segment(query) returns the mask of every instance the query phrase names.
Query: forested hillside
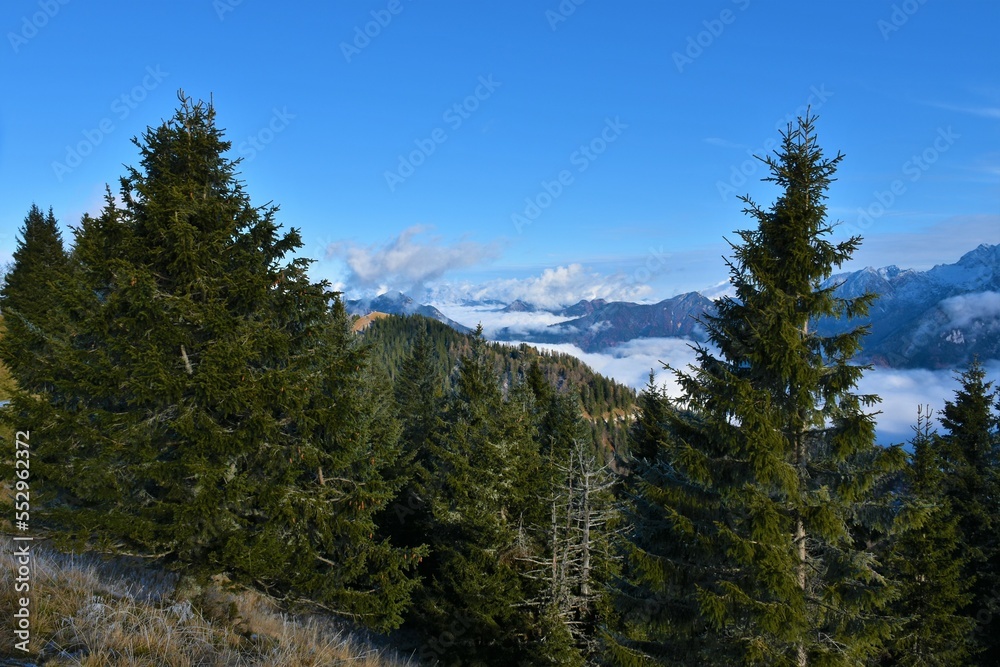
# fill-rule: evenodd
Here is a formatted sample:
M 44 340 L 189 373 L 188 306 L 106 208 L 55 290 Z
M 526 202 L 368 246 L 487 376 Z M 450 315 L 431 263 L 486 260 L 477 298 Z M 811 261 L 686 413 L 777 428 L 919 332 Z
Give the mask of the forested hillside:
M 960 377 L 961 388 L 943 410 L 939 435 L 921 411 L 911 451 L 875 444 L 877 397 L 856 392 L 865 367 L 854 365 L 873 293 L 845 299 L 823 283 L 862 243 L 858 236 L 832 244 L 824 194 L 843 156 L 824 158 L 809 115 L 783 133 L 781 148 L 764 162 L 782 193 L 768 209 L 743 198 L 753 226 L 739 233 L 729 265 L 734 293 L 702 320 L 711 347 L 698 348 L 695 364 L 674 373 L 681 395 L 670 398 L 652 381 L 638 397 L 567 356 L 496 344 L 416 316 L 352 321 L 330 284 L 310 278 L 298 230 L 282 228 L 276 207 L 251 203 L 211 105 L 182 96 L 175 116 L 138 137 L 139 158 L 97 215 L 84 215 L 67 244 L 52 212 L 30 205 L 0 295 L 5 332 L 0 341 L 0 362 L 10 375 L 10 402 L 0 409 L 3 528 L 33 549 L 44 540 L 62 548 L 144 561 L 177 573 L 177 589 L 205 590 L 211 582 L 259 589 L 277 608 L 322 610 L 429 665 L 730 665 L 796 667 L 1000 664 L 1000 429 L 997 393 L 976 361 Z M 242 645 L 263 661 L 260 638 L 233 598 L 217 651 Z M 14 596 L 7 576 L 0 591 L 0 617 L 21 619 L 45 603 L 37 586 Z M 1 631 L 21 634 L 24 654 L 46 650 L 45 637 L 20 620 Z M 109 645 L 74 646 L 78 659 L 108 665 Z M 812 325 L 823 316 L 844 319 L 850 326 L 830 337 Z M 185 614 L 176 633 L 214 635 Z M 156 664 L 192 664 L 175 650 Z M 122 651 L 109 664 L 136 664 Z
M 541 351 L 531 346 L 522 344 L 517 346 L 490 343 L 486 347 L 492 366 L 501 376 L 508 387 L 523 379 L 531 366 L 537 365 L 543 376 L 557 391 L 577 393 L 596 451 L 606 458 L 626 446 L 628 428 L 633 419 L 636 394 L 631 388 L 594 372 L 578 358 L 566 354 Z M 417 337 L 424 331 L 428 337 L 434 365 L 441 378 L 442 388 L 448 388 L 453 384 L 460 361 L 471 350 L 472 336 L 458 332 L 441 322 L 417 315 L 405 316 L 391 315 L 373 320 L 363 331 L 363 335 L 373 346 L 375 356 L 384 366 L 390 377 L 394 379 Z

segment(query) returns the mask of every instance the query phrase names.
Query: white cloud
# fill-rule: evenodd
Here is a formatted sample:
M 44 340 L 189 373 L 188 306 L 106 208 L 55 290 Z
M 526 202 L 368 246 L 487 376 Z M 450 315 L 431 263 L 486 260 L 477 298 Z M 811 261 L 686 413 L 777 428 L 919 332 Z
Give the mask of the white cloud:
M 443 243 L 439 237 L 417 238 L 431 229 L 425 226 L 412 226 L 384 245 L 363 246 L 345 242 L 331 243 L 326 249 L 326 258 L 342 258 L 349 268 L 348 284 L 363 289 L 378 288 L 382 291 L 393 288 L 405 291 L 421 287 L 425 282 L 439 278 L 447 272 L 472 266 L 494 259 L 500 254 L 500 247 L 496 244 L 483 245 L 472 241 L 463 241 L 450 245 Z
M 949 370 L 899 370 L 878 368 L 866 373 L 859 384 L 859 393 L 869 393 L 879 395 L 883 402 L 876 408 L 882 412 L 877 418 L 880 440 L 884 442 L 908 442 L 913 434 L 912 427 L 915 423 L 918 405 L 929 405 L 936 417 L 940 415 L 946 401 L 953 401 L 959 385 L 956 372 Z M 1000 380 L 1000 362 L 992 361 L 985 364 L 988 379 Z
M 959 295 L 942 300 L 938 305 L 948 318 L 947 328 L 962 328 L 967 326 L 977 319 L 986 319 L 1000 317 L 1000 293 L 988 291 Z
M 541 331 L 551 325 L 566 321 L 572 318 L 555 315 L 547 311 L 529 312 L 503 312 L 502 306 L 478 305 L 469 305 L 450 303 L 435 305 L 438 309 L 451 319 L 471 328 L 482 323 L 485 337 L 490 338 L 499 330 L 505 328 L 514 333 L 524 333 Z
M 544 269 L 540 275 L 519 279 L 502 279 L 490 281 L 479 285 L 447 285 L 430 291 L 430 296 L 435 304 L 463 299 L 480 301 L 493 300 L 508 303 L 518 299 L 540 307 L 556 309 L 573 304 L 583 299 L 590 300 L 597 299 L 638 301 L 650 295 L 653 291 L 649 285 L 638 283 L 622 273 L 605 275 L 577 263 Z
M 886 444 L 910 441 L 918 405 L 929 405 L 936 416 L 940 415 L 946 401 L 952 401 L 959 386 L 954 370 L 900 370 L 876 368 L 865 373 L 855 393 L 877 395 L 883 400 L 873 409 L 881 412 L 876 418 L 879 443 Z M 664 362 L 674 368 L 684 370 L 697 359 L 687 340 L 672 338 L 649 338 L 633 340 L 615 348 L 596 353 L 587 353 L 570 344 L 532 344 L 539 348 L 563 352 L 579 358 L 596 371 L 639 390 L 646 384 L 651 368 L 656 374 L 657 384 L 665 387 L 669 396 L 678 397 L 680 393 L 672 372 L 664 370 Z M 1000 380 L 1000 361 L 986 362 L 987 380 Z

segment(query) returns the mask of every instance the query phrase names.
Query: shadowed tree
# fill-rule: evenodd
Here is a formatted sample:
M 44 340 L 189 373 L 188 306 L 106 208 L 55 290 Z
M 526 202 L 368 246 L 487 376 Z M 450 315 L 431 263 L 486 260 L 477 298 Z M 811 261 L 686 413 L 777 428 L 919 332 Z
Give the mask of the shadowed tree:
M 899 584 L 899 597 L 893 606 L 902 623 L 889 642 L 889 657 L 881 663 L 885 665 L 930 666 L 968 665 L 972 654 L 974 621 L 960 612 L 972 600 L 969 592 L 971 581 L 967 577 L 968 556 L 951 502 L 944 494 L 946 478 L 939 440 L 931 428 L 931 410 L 920 407 L 912 445 L 913 452 L 903 478 L 913 511 L 920 513 L 919 520 L 899 537 L 888 556 L 888 564 Z
M 230 146 L 216 126 L 214 107 L 183 97 L 174 117 L 136 139 L 141 161 L 121 179 L 120 205 L 109 195 L 99 217 L 85 217 L 75 235 L 72 280 L 55 294 L 66 321 L 65 343 L 52 351 L 52 367 L 63 369 L 43 391 L 19 393 L 9 414 L 47 434 L 33 453 L 33 474 L 47 525 L 71 539 L 90 541 L 113 551 L 160 557 L 202 573 L 224 571 L 288 595 L 309 597 L 373 627 L 397 626 L 414 583 L 404 574 L 415 557 L 376 537 L 375 514 L 391 500 L 394 490 L 380 472 L 398 456 L 395 427 L 385 419 L 386 396 L 370 378 L 366 351 L 355 340 L 337 295 L 306 277 L 309 260 L 288 258 L 302 243 L 297 229 L 281 233 L 273 206 L 254 207 L 236 177 L 236 163 L 225 156 Z
M 975 649 L 978 653 L 973 662 L 980 665 L 996 665 L 1000 659 L 1000 506 L 1000 419 L 997 415 L 998 393 L 986 379 L 982 364 L 977 359 L 958 377 L 960 384 L 953 401 L 946 402 L 941 422 L 946 431 L 940 438 L 941 457 L 946 474 L 943 484 L 945 494 L 958 518 L 958 523 L 968 559 L 963 575 L 972 583 L 972 599 L 962 612 L 975 623 Z
M 433 656 L 444 664 L 480 665 L 497 664 L 526 665 L 565 664 L 566 660 L 577 661 L 569 632 L 525 603 L 534 597 L 538 584 L 524 573 L 529 567 L 524 560 L 542 548 L 533 538 L 531 527 L 548 518 L 548 506 L 538 499 L 546 497 L 548 477 L 536 438 L 538 425 L 530 389 L 520 383 L 504 388 L 488 356 L 480 327 L 475 334 L 470 352 L 462 359 L 457 379 L 432 440 L 430 463 L 432 523 L 427 536 L 430 546 L 425 589 L 419 594 L 416 621 L 428 638 L 437 638 L 448 632 L 449 645 Z M 461 621 L 461 632 L 454 630 L 457 621 Z
M 379 519 L 380 524 L 397 544 L 415 547 L 425 544 L 432 524 L 431 516 L 430 495 L 434 482 L 430 476 L 431 454 L 431 437 L 437 426 L 444 401 L 441 376 L 436 363 L 424 319 L 414 319 L 413 323 L 418 327 L 417 336 L 399 369 L 394 385 L 395 411 L 401 427 L 400 445 L 401 455 L 395 465 L 388 473 L 399 485 L 399 491 L 396 498 Z

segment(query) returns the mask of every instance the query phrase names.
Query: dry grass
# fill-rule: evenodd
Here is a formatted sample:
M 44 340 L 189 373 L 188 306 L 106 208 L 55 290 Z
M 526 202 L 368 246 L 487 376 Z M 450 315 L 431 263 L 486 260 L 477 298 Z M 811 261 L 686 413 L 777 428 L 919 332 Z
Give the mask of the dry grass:
M 390 317 L 389 314 L 377 311 L 374 311 L 366 315 L 357 318 L 352 324 L 352 332 L 357 333 L 363 331 L 369 327 L 374 320 Z
M 284 614 L 269 597 L 231 585 L 222 577 L 205 586 L 178 585 L 176 577 L 123 558 L 107 562 L 95 556 L 68 556 L 34 543 L 31 550 L 31 644 L 33 659 L 44 665 L 193 667 L 198 666 L 254 666 L 297 667 L 331 665 L 350 665 L 360 667 L 402 667 L 415 664 L 374 648 L 368 642 L 347 633 L 328 617 Z M 14 591 L 16 569 L 11 538 L 2 535 L 0 539 L 0 618 L 12 619 L 17 598 L 25 594 Z M 0 656 L 26 657 L 15 649 L 11 623 L 4 622 L 0 628 Z

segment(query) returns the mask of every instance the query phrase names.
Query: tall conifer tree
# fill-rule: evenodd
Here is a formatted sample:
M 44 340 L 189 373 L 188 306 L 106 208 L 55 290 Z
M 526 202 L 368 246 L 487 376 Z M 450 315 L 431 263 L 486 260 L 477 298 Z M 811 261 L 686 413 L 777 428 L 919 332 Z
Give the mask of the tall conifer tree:
M 309 260 L 285 258 L 302 245 L 297 230 L 281 233 L 274 206 L 254 207 L 242 187 L 211 106 L 183 97 L 174 117 L 135 140 L 141 161 L 121 179 L 120 207 L 109 194 L 101 216 L 85 218 L 75 236 L 73 281 L 58 295 L 68 318 L 68 343 L 55 352 L 54 365 L 67 370 L 52 391 L 20 394 L 14 412 L 47 434 L 35 452 L 35 476 L 50 526 L 72 537 L 102 543 L 111 550 L 159 556 L 208 573 L 225 570 L 244 580 L 264 583 L 278 591 L 319 600 L 364 623 L 383 628 L 399 624 L 413 583 L 404 573 L 412 556 L 375 537 L 374 516 L 394 495 L 380 472 L 398 456 L 395 427 L 385 420 L 385 397 L 369 379 L 367 353 L 355 340 L 338 297 L 305 275 Z
M 4 277 L 4 284 L 0 292 L 0 308 L 8 334 L 0 342 L 0 358 L 24 388 L 39 389 L 50 386 L 59 370 L 51 367 L 52 348 L 58 344 L 65 331 L 63 314 L 58 297 L 69 277 L 69 259 L 64 247 L 61 233 L 51 207 L 46 215 L 34 203 L 25 218 L 13 257 L 13 265 Z
M 864 369 L 848 363 L 860 348 L 864 327 L 833 336 L 820 335 L 813 324 L 821 317 L 863 315 L 873 296 L 843 301 L 821 283 L 858 248 L 860 237 L 831 244 L 832 226 L 826 222 L 825 193 L 842 155 L 825 159 L 814 135 L 814 118 L 806 116 L 784 134 L 779 151 L 764 160 L 782 193 L 768 210 L 743 197 L 756 228 L 738 232 L 743 243 L 734 246 L 730 272 L 736 295 L 719 300 L 717 314 L 703 318 L 712 347 L 699 348 L 695 369 L 675 373 L 684 396 L 667 416 L 669 437 L 640 481 L 632 503 L 633 534 L 626 554 L 630 584 L 623 589 L 622 610 L 628 628 L 612 652 L 621 664 L 857 665 L 878 654 L 892 627 L 884 611 L 893 591 L 862 533 L 869 537 L 889 530 L 894 518 L 890 498 L 876 498 L 873 491 L 884 475 L 901 467 L 905 458 L 901 448 L 879 449 L 874 442 L 874 421 L 864 410 L 878 399 L 853 393 Z
M 960 614 L 972 599 L 969 591 L 972 581 L 968 577 L 968 553 L 963 542 L 957 515 L 944 492 L 946 478 L 939 439 L 931 429 L 932 410 L 920 407 L 912 443 L 913 452 L 903 479 L 913 511 L 920 512 L 919 523 L 902 534 L 888 556 L 889 565 L 899 586 L 899 597 L 893 606 L 903 623 L 889 641 L 889 657 L 880 664 L 903 665 L 908 667 L 968 665 L 974 644 L 972 633 L 976 621 Z
M 389 473 L 399 487 L 398 495 L 378 520 L 383 528 L 398 544 L 414 547 L 425 544 L 431 527 L 431 511 L 430 500 L 434 482 L 430 476 L 431 454 L 431 437 L 437 427 L 443 405 L 443 382 L 432 354 L 431 343 L 424 318 L 412 318 L 412 322 L 418 329 L 416 338 L 401 365 L 394 384 L 395 410 L 401 429 L 400 446 L 401 454 L 396 464 Z
M 982 364 L 977 359 L 959 377 L 960 386 L 953 401 L 946 402 L 941 422 L 946 432 L 940 438 L 941 457 L 947 473 L 943 483 L 945 494 L 957 515 L 962 538 L 968 557 L 965 575 L 972 584 L 972 599 L 962 612 L 975 623 L 975 664 L 994 665 L 1000 662 L 1000 521 L 1000 418 L 995 411 L 999 408 L 998 393 L 986 379 Z
M 444 664 L 551 664 L 552 653 L 570 649 L 568 632 L 562 632 L 557 646 L 543 642 L 550 627 L 526 603 L 538 583 L 523 575 L 529 567 L 524 559 L 536 551 L 530 528 L 549 509 L 539 500 L 547 491 L 543 464 L 535 437 L 536 428 L 530 391 L 519 384 L 504 390 L 487 354 L 480 328 L 476 333 L 469 353 L 462 359 L 454 391 L 450 395 L 431 449 L 430 476 L 436 483 L 432 491 L 432 526 L 428 536 L 431 552 L 417 620 L 431 639 L 447 635 L 450 643 L 433 656 Z
M 655 461 L 658 451 L 667 440 L 667 413 L 669 409 L 668 400 L 662 387 L 656 386 L 654 373 L 650 372 L 647 384 L 639 395 L 637 403 L 638 411 L 637 417 L 629 432 L 629 448 L 628 457 L 633 464 L 647 464 Z

